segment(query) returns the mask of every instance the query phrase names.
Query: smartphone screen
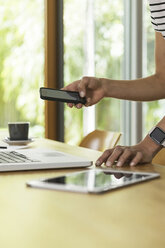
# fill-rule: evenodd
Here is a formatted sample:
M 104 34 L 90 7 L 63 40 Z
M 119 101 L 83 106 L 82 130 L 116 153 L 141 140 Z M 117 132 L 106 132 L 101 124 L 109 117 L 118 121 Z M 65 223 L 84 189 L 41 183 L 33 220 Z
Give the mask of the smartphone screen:
M 81 98 L 78 92 L 69 91 L 59 90 L 47 88 L 42 87 L 41 89 L 40 87 L 40 95 L 42 99 L 46 100 L 50 100 L 66 102 L 71 103 L 77 103 L 75 104 L 80 103 L 85 104 L 86 101 L 85 98 Z

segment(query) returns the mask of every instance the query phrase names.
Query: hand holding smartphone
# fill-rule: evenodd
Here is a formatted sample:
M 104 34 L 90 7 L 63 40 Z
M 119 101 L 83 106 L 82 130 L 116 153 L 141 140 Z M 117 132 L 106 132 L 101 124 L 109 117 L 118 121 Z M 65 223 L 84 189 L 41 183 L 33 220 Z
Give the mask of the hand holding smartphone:
M 40 98 L 44 100 L 58 101 L 67 103 L 80 104 L 78 103 L 85 104 L 86 102 L 86 98 L 84 97 L 85 98 L 80 97 L 79 93 L 74 91 L 59 90 L 50 88 L 41 87 L 40 90 Z

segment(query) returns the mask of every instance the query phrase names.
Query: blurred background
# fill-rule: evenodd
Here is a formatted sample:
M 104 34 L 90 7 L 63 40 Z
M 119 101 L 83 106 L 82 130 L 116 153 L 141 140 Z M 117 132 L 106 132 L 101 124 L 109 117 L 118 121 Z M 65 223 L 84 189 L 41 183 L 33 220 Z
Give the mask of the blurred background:
M 31 125 L 31 136 L 36 137 L 45 137 L 45 114 L 44 103 L 39 97 L 39 87 L 44 86 L 44 75 L 45 55 L 44 38 L 45 20 L 44 16 L 45 10 L 45 0 L 6 0 L 4 1 L 0 0 L 0 109 L 0 136 L 6 135 L 7 123 L 13 121 L 30 121 Z M 84 75 L 117 79 L 122 79 L 124 74 L 124 62 L 125 44 L 124 33 L 125 29 L 124 16 L 127 15 L 125 5 L 125 1 L 121 0 L 63 0 L 63 22 L 64 32 L 63 36 L 64 48 L 64 86 L 75 80 L 79 79 Z M 99 129 L 115 131 L 122 130 L 123 121 L 121 113 L 121 109 L 122 101 L 114 99 L 104 99 L 94 107 L 90 107 L 88 111 L 85 109 L 80 110 L 74 109 L 70 109 L 64 104 L 64 141 L 70 144 L 77 145 L 84 135 L 95 129 Z M 155 71 L 154 54 L 154 43 L 155 35 L 151 23 L 147 0 L 145 0 L 143 8 L 143 57 L 144 61 L 143 76 L 151 75 Z M 164 116 L 164 100 L 142 104 L 143 130 L 143 135 Z

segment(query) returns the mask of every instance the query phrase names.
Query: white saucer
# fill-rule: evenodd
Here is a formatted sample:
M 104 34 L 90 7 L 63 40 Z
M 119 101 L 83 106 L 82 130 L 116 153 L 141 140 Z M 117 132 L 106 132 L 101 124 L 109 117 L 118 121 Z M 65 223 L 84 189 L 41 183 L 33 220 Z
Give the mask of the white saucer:
M 29 140 L 10 140 L 10 138 L 6 137 L 3 139 L 3 142 L 7 143 L 9 145 L 27 145 L 32 142 L 35 140 L 32 138 L 27 139 Z

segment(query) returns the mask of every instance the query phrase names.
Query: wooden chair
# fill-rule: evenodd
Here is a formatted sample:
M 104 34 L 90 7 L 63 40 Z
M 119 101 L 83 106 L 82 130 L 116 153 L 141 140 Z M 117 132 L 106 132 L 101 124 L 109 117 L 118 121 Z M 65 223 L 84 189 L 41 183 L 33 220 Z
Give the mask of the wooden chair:
M 86 136 L 83 139 L 80 143 L 79 146 L 88 148 L 100 151 L 103 151 L 109 148 L 113 148 L 116 145 L 120 138 L 121 134 L 120 132 L 114 132 L 98 130 L 96 130 L 90 133 Z
M 152 163 L 155 164 L 165 165 L 165 148 L 164 148 L 160 150 L 154 158 L 153 157 Z

